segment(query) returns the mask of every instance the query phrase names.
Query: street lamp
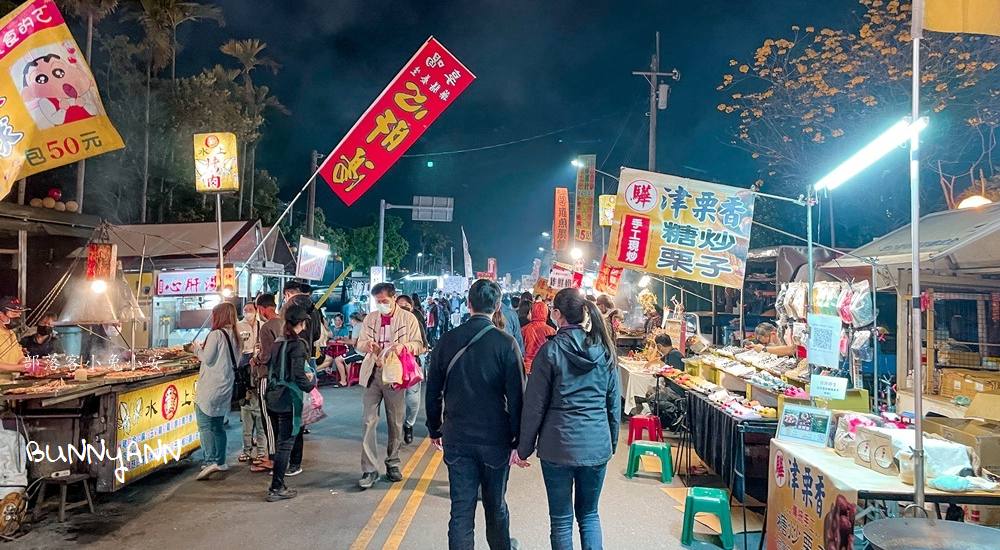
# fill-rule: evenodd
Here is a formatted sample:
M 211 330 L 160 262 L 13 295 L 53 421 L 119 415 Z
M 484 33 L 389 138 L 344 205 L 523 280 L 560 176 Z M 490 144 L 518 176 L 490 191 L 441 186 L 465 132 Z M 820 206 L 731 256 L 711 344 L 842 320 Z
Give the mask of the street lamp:
M 571 251 L 571 256 L 574 260 L 578 260 L 582 258 L 583 257 L 583 253 L 581 249 L 577 248 L 573 248 Z
M 619 178 L 609 173 L 603 171 L 599 169 L 595 168 L 595 172 L 601 174 L 610 178 L 619 183 Z M 579 168 L 583 166 L 576 158 L 571 161 L 572 166 Z
M 541 235 L 544 238 L 548 238 L 552 235 L 548 232 L 542 232 Z
M 958 209 L 976 208 L 982 206 L 993 203 L 993 201 L 981 195 L 974 195 L 965 199 L 958 205 Z
M 638 283 L 641 288 L 647 288 L 650 284 L 651 280 L 650 276 L 646 275 L 643 275 L 640 279 Z
M 543 247 L 538 247 L 538 251 L 540 252 L 544 252 L 547 250 Z

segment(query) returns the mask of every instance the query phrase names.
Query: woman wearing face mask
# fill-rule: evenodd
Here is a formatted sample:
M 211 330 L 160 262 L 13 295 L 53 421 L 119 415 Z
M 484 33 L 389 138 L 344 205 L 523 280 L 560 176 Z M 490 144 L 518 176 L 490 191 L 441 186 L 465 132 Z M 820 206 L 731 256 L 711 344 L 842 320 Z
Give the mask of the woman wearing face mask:
M 51 323 L 55 317 L 51 315 L 46 315 L 36 328 L 36 334 L 22 338 L 20 342 L 21 347 L 25 349 L 30 357 L 44 357 L 57 354 L 65 354 L 64 350 L 59 339 L 55 334 Z
M 421 384 L 418 384 L 406 390 L 406 414 L 404 419 L 403 432 L 403 439 L 405 444 L 412 444 L 413 436 L 413 428 L 416 423 L 418 418 L 421 399 L 420 398 Z M 415 309 L 413 299 L 406 295 L 400 295 L 396 301 L 398 307 L 415 315 L 420 326 L 423 339 L 423 344 L 425 348 L 429 347 L 428 342 L 426 322 L 426 317 Z M 420 357 L 415 357 L 419 365 L 421 360 Z
M 534 359 L 524 396 L 518 454 L 523 462 L 537 449 L 548 497 L 550 520 L 550 540 L 553 550 L 572 550 L 574 509 L 584 550 L 601 550 L 603 546 L 598 506 L 607 465 L 616 449 L 619 426 L 620 396 L 614 344 L 596 305 L 583 299 L 578 290 L 564 288 L 555 297 L 551 317 L 559 328 L 555 336 L 541 347 Z

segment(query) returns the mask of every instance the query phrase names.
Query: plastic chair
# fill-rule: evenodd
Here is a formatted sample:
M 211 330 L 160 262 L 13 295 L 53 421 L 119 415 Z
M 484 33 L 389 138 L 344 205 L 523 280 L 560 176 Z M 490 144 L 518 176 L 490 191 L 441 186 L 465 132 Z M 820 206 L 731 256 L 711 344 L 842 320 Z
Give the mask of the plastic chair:
M 690 546 L 693 539 L 693 525 L 697 513 L 707 513 L 716 515 L 720 521 L 722 533 L 721 540 L 725 549 L 730 550 L 734 549 L 734 538 L 730 513 L 729 498 L 725 490 L 715 488 L 693 487 L 688 489 L 684 513 L 684 521 L 681 541 L 683 546 Z
M 635 441 L 643 440 L 643 430 L 648 434 L 648 441 L 663 441 L 663 433 L 659 417 L 652 415 L 637 415 L 630 418 L 629 423 L 629 433 L 628 444 L 630 445 Z
M 348 365 L 348 375 L 347 386 L 351 386 L 359 383 L 360 379 L 361 362 L 356 362 Z
M 669 444 L 660 442 L 642 441 L 636 441 L 630 445 L 628 463 L 626 477 L 630 479 L 633 478 L 639 467 L 642 456 L 646 455 L 658 457 L 661 463 L 661 482 L 668 483 L 672 480 L 673 474 L 673 467 L 671 457 L 671 449 Z

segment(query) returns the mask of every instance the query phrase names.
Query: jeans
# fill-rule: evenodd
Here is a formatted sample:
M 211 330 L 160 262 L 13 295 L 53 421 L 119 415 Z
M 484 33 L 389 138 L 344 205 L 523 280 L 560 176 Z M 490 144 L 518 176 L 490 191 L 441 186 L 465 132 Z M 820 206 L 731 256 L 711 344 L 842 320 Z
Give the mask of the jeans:
M 405 402 L 406 404 L 406 412 L 404 422 L 404 426 L 411 428 L 416 424 L 419 414 L 421 399 L 420 397 L 422 384 L 417 384 L 406 390 Z
M 274 464 L 272 472 L 272 481 L 270 487 L 271 491 L 280 491 L 285 487 L 284 478 L 295 443 L 296 439 L 301 440 L 301 430 L 297 437 L 292 435 L 293 423 L 293 416 L 292 412 L 278 413 L 268 410 L 268 415 L 274 428 L 276 454 L 274 456 Z M 301 462 L 301 448 L 298 458 Z
M 482 500 L 485 514 L 487 542 L 490 550 L 511 550 L 509 529 L 510 518 L 505 496 L 510 468 L 509 463 L 510 447 L 450 444 L 444 443 L 444 460 L 448 468 L 450 489 L 451 511 L 448 532 L 450 550 L 474 550 L 475 544 L 474 530 L 478 490 L 482 488 Z
M 292 467 L 301 467 L 303 456 L 304 433 L 302 426 L 294 439 L 294 440 L 289 457 L 288 464 Z
M 603 550 L 602 533 L 598 511 L 598 505 L 606 471 L 606 464 L 598 466 L 563 466 L 542 460 L 541 464 L 547 495 L 550 519 L 550 542 L 553 550 L 573 550 L 573 521 L 575 512 L 580 533 L 583 550 Z
M 195 404 L 196 417 L 201 445 L 204 455 L 204 465 L 216 464 L 220 466 L 225 465 L 227 441 L 224 425 L 225 416 L 212 417 L 204 413 L 199 406 Z
M 257 456 L 267 456 L 267 438 L 261 411 L 259 398 L 254 394 L 251 398 L 246 400 L 240 409 L 242 428 L 243 454 L 250 455 L 254 447 L 254 439 L 256 438 Z M 251 390 L 252 393 L 256 394 L 256 390 Z

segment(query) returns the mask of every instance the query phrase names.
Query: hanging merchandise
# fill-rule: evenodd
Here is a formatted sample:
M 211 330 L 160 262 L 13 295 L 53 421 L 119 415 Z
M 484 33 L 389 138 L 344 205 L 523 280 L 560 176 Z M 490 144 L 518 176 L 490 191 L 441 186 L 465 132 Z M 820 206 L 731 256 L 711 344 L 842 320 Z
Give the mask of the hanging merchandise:
M 844 284 L 837 302 L 837 310 L 843 322 L 849 325 L 853 323 L 853 317 L 850 309 L 853 299 L 854 293 L 852 285 L 848 284 Z
M 875 313 L 872 299 L 872 295 L 869 281 L 863 280 L 854 285 L 854 294 L 851 305 L 851 313 L 854 327 L 859 328 L 873 324 L 875 321 Z

